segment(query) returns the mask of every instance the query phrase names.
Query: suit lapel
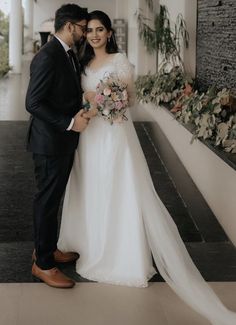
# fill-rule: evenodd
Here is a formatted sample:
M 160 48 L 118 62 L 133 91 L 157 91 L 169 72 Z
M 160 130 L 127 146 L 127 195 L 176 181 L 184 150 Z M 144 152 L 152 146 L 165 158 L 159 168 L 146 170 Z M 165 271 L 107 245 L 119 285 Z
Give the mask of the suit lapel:
M 63 62 L 64 60 L 64 65 L 74 79 L 76 83 L 78 89 L 81 90 L 80 82 L 80 72 L 79 67 L 76 73 L 70 62 L 67 54 L 60 42 L 54 37 L 51 42 L 53 42 L 58 49 L 58 54 L 60 57 Z M 79 64 L 76 64 L 76 69 L 78 65 Z

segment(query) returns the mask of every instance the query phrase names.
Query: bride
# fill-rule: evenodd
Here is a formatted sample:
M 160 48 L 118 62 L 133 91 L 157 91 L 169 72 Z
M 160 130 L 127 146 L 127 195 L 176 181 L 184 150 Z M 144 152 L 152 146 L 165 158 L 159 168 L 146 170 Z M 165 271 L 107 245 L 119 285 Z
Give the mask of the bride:
M 204 280 L 193 263 L 181 239 L 175 224 L 165 207 L 155 192 L 146 162 L 135 131 L 129 112 L 126 112 L 128 120 L 121 123 L 116 122 L 112 125 L 98 115 L 92 118 L 86 130 L 82 133 L 67 187 L 64 202 L 58 248 L 63 251 L 72 251 L 79 252 L 80 257 L 76 265 L 76 270 L 82 277 L 104 283 L 141 287 L 146 287 L 150 278 L 156 273 L 152 261 L 152 255 L 160 273 L 165 280 L 182 299 L 198 312 L 205 316 L 212 324 L 223 325 L 231 325 L 236 324 L 236 314 L 225 308 L 213 291 Z M 125 55 L 119 53 L 109 17 L 101 11 L 93 11 L 89 16 L 87 31 L 87 39 L 85 53 L 83 57 L 84 72 L 82 76 L 82 83 L 85 93 L 94 92 L 98 83 L 109 73 L 116 73 L 119 78 L 128 84 L 129 104 L 132 105 L 134 97 L 133 70 Z

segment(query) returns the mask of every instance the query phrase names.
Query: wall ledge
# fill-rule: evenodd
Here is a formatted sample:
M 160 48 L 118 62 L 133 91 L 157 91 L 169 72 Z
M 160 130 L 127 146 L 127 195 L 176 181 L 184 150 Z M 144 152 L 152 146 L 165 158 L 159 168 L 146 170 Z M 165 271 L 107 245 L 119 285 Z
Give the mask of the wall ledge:
M 235 163 L 224 158 L 224 160 L 221 155 L 212 145 L 196 140 L 191 144 L 192 133 L 184 126 L 177 121 L 171 113 L 165 107 L 158 107 L 152 104 L 143 104 L 144 111 L 149 114 L 153 120 L 157 122 L 166 137 L 172 146 L 184 166 L 211 209 L 222 226 L 230 239 L 236 247 L 236 202 L 235 198 L 236 188 L 236 180 Z

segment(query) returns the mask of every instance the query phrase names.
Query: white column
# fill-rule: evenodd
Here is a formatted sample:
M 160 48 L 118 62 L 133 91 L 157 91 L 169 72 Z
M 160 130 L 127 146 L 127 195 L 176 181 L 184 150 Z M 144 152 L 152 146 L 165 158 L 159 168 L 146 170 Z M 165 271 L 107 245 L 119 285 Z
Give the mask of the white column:
M 128 4 L 128 9 L 127 11 L 129 19 L 128 32 L 128 57 L 130 61 L 134 64 L 135 68 L 135 72 L 136 76 L 141 75 L 146 75 L 150 70 L 152 74 L 156 72 L 156 54 L 150 55 L 147 52 L 145 48 L 142 40 L 140 40 L 139 36 L 137 18 L 134 14 L 139 10 L 139 8 L 143 10 L 143 13 L 146 17 L 151 19 L 152 14 L 149 11 L 145 0 L 127 0 Z M 132 119 L 135 121 L 145 121 L 150 120 L 150 115 L 143 109 L 143 105 L 137 103 L 131 110 Z M 159 7 L 159 0 L 154 0 L 155 6 L 154 11 Z
M 129 0 L 128 7 L 128 15 L 129 19 L 128 32 L 128 57 L 132 64 L 134 64 L 136 73 L 137 75 L 138 67 L 138 59 L 137 54 L 138 42 L 137 23 L 134 14 L 138 7 L 138 0 Z
M 25 36 L 29 38 L 29 39 L 33 39 L 33 6 L 34 0 L 25 0 L 25 7 L 24 22 L 26 27 L 26 31 Z
M 23 33 L 22 26 L 22 11 L 21 0 L 11 0 L 10 20 L 9 29 L 9 63 L 12 68 L 12 72 L 15 73 L 21 73 L 22 51 L 22 31 Z

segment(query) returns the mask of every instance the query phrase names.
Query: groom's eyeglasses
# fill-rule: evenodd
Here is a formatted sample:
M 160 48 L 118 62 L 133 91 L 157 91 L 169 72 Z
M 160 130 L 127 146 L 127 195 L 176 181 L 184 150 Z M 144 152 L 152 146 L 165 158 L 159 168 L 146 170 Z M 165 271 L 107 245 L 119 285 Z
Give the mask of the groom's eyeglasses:
M 87 25 L 82 25 L 78 23 L 72 23 L 75 25 L 79 26 L 84 34 L 84 31 L 85 33 L 87 29 Z

